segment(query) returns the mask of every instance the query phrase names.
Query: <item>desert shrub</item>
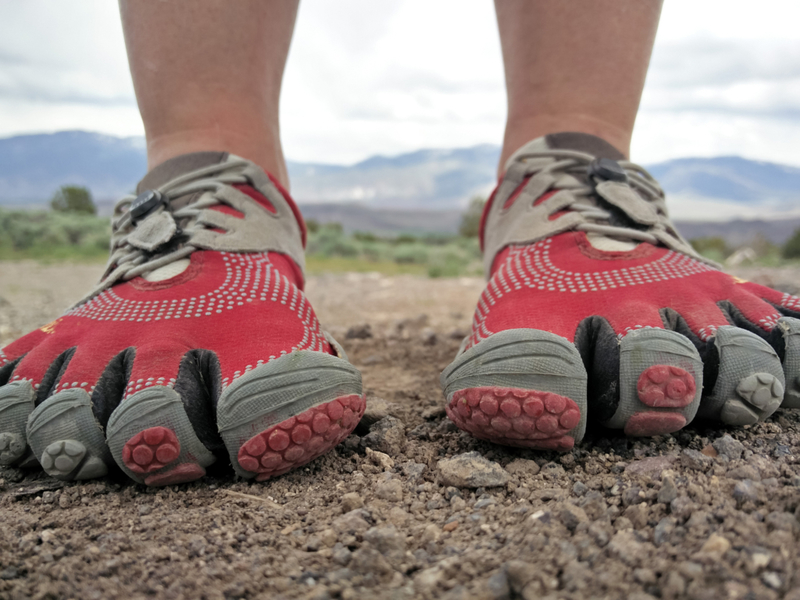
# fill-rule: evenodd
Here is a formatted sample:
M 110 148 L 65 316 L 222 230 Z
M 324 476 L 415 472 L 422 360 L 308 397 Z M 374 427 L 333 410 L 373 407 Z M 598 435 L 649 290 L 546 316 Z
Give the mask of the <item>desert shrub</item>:
M 796 259 L 800 258 L 800 229 L 799 227 L 781 248 L 781 253 L 784 258 L 791 259 Z
M 82 186 L 68 185 L 63 185 L 54 194 L 50 202 L 50 207 L 54 212 L 74 213 L 90 215 L 96 215 L 97 211 L 91 193 L 88 188 Z
M 392 259 L 399 264 L 425 264 L 428 262 L 429 250 L 424 244 L 418 243 L 403 243 L 395 247 L 392 253 Z
M 466 210 L 462 215 L 459 227 L 459 235 L 469 238 L 472 237 L 478 237 L 481 218 L 487 199 L 480 196 L 476 196 L 471 199 Z

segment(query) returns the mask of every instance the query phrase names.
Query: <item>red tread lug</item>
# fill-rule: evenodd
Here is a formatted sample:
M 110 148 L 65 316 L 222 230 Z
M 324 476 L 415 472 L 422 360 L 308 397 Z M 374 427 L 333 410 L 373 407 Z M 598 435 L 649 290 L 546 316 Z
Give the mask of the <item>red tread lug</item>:
M 626 435 L 630 436 L 645 437 L 672 433 L 683 428 L 687 423 L 686 419 L 682 414 L 673 412 L 644 412 L 635 414 L 630 417 L 625 425 L 624 431 Z
M 355 427 L 366 409 L 366 400 L 364 396 L 350 395 L 333 400 L 307 410 L 257 434 L 241 445 L 237 458 L 240 468 L 256 474 L 256 481 L 263 481 L 285 473 L 304 464 L 325 453 L 343 441 Z
M 132 471 L 140 474 L 151 473 L 161 469 L 180 456 L 180 443 L 175 433 L 170 429 L 158 426 L 149 428 L 131 437 L 122 449 L 122 458 L 125 466 Z M 198 468 L 203 469 L 198 465 L 194 465 Z M 156 485 L 167 485 L 165 484 L 152 484 Z
M 447 415 L 457 426 L 481 439 L 512 446 L 566 451 L 574 447 L 574 439 L 567 434 L 579 424 L 581 415 L 578 405 L 569 398 L 548 392 L 500 387 L 481 387 L 456 391 L 446 406 Z
M 685 370 L 678 367 L 665 365 L 651 365 L 640 374 L 637 384 L 638 399 L 644 404 L 656 408 L 682 408 L 688 406 L 693 401 L 696 391 L 696 384 L 693 376 Z

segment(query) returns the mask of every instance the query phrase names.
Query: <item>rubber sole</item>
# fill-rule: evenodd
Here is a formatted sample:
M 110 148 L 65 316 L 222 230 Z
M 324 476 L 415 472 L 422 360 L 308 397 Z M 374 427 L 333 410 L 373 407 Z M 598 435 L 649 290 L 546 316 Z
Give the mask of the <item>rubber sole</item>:
M 689 340 L 676 332 L 660 329 L 639 329 L 626 334 L 620 342 L 619 385 L 619 402 L 613 415 L 604 425 L 610 428 L 623 430 L 626 435 L 635 437 L 661 435 L 678 431 L 693 420 L 700 406 L 703 377 L 703 365 L 697 350 Z
M 336 446 L 355 428 L 366 407 L 360 372 L 343 358 L 317 352 L 299 351 L 285 356 L 255 368 L 238 379 L 225 390 L 217 405 L 218 428 L 229 454 L 234 470 L 242 477 L 263 481 L 303 465 Z
M 586 430 L 587 395 L 587 374 L 576 348 L 564 338 L 548 332 L 530 329 L 515 329 L 497 333 L 462 353 L 443 372 L 440 379 L 447 402 L 446 411 L 451 420 L 460 428 L 482 439 L 505 445 L 541 449 L 568 450 L 581 440 Z
M 183 400 L 174 389 L 164 386 L 151 386 L 124 399 L 112 413 L 104 430 L 95 418 L 90 395 L 82 388 L 73 388 L 53 395 L 34 408 L 35 390 L 28 381 L 19 381 L 0 388 L 0 464 L 20 466 L 39 463 L 49 475 L 64 480 L 90 479 L 103 476 L 116 465 L 135 481 L 150 486 L 173 485 L 201 478 L 216 458 L 199 439 L 187 415 Z M 340 356 L 308 351 L 287 354 L 260 366 L 239 378 L 223 392 L 217 405 L 217 423 L 237 473 L 245 477 L 265 480 L 301 466 L 337 445 L 354 429 L 364 412 L 366 404 L 359 371 L 347 362 L 344 352 L 336 342 L 329 340 Z
M 777 327 L 783 337 L 784 345 L 783 369 L 785 377 L 785 392 L 781 406 L 785 408 L 800 408 L 800 319 L 784 317 L 778 320 Z
M 717 330 L 714 341 L 719 357 L 719 371 L 713 389 L 704 395 L 700 412 L 701 416 L 735 426 L 750 425 L 766 419 L 782 404 L 785 394 L 785 379 L 780 360 L 772 347 L 764 340 L 751 332 L 732 326 L 724 326 Z

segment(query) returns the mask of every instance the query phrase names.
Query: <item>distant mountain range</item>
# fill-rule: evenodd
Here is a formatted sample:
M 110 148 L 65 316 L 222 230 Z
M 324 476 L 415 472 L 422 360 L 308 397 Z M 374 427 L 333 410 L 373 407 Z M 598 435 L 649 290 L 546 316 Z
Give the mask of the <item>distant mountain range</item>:
M 462 209 L 473 194 L 487 195 L 495 183 L 499 147 L 486 144 L 469 148 L 421 150 L 392 157 L 376 156 L 350 166 L 288 162 L 293 195 L 301 205 L 340 205 L 352 203 L 372 209 L 393 209 L 394 214 L 410 209 L 436 210 L 445 213 Z M 132 190 L 146 169 L 145 146 L 142 138 L 122 138 L 81 131 L 67 131 L 51 134 L 24 135 L 0 139 L 0 206 L 42 206 L 60 185 L 69 183 L 88 186 L 105 211 L 121 195 Z M 800 216 L 800 168 L 733 157 L 683 158 L 648 166 L 651 173 L 660 181 L 670 197 L 671 214 L 679 220 L 722 220 Z M 339 210 L 330 206 L 327 212 L 338 210 L 353 213 L 357 206 Z

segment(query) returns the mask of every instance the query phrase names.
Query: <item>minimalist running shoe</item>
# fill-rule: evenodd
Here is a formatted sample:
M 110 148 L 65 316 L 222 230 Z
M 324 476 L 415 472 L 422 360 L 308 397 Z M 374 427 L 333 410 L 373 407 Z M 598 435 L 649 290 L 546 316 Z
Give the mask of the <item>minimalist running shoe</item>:
M 38 461 L 48 474 L 64 480 L 99 478 L 115 464 L 136 482 L 157 486 L 196 480 L 216 461 L 229 461 L 240 476 L 264 480 L 301 466 L 340 443 L 356 425 L 365 408 L 360 373 L 347 361 L 344 351 L 321 327 L 303 291 L 305 227 L 294 202 L 275 180 L 251 162 L 223 153 L 206 152 L 179 156 L 153 169 L 138 186 L 137 194 L 117 203 L 112 225 L 112 252 L 105 274 L 95 289 L 58 319 L 0 350 L 0 465 L 34 465 Z
M 669 221 L 662 189 L 643 168 L 632 163 L 601 138 L 579 133 L 559 133 L 536 139 L 517 151 L 508 161 L 504 176 L 486 205 L 480 232 L 488 283 L 479 300 L 470 334 L 456 358 L 441 375 L 448 416 L 462 429 L 479 438 L 507 445 L 543 449 L 568 450 L 583 437 L 588 421 L 624 431 L 628 436 L 651 436 L 678 431 L 697 416 L 728 425 L 748 425 L 766 419 L 780 406 L 800 408 L 800 299 L 728 275 L 695 252 Z

